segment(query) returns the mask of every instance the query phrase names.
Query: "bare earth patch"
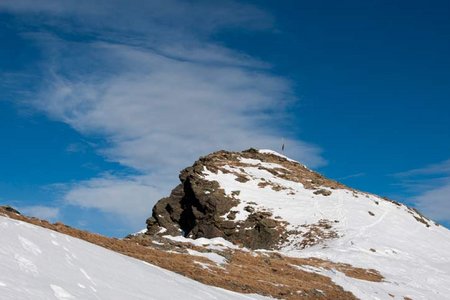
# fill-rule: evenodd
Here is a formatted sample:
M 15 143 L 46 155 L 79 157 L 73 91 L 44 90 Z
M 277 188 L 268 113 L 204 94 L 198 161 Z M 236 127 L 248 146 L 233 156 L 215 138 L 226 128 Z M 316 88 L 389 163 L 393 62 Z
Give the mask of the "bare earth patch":
M 106 237 L 73 228 L 58 222 L 53 224 L 36 218 L 29 218 L 6 209 L 0 207 L 0 214 L 6 216 L 69 235 L 92 243 L 125 255 L 139 259 L 186 276 L 203 283 L 243 293 L 255 293 L 281 299 L 331 299 L 335 300 L 344 299 L 348 300 L 357 299 L 352 293 L 345 291 L 326 276 L 303 270 L 297 266 L 320 268 L 339 271 L 350 277 L 368 281 L 379 282 L 383 280 L 383 276 L 375 270 L 356 268 L 347 264 L 341 264 L 315 258 L 306 258 L 302 259 L 286 257 L 274 252 L 265 252 L 259 253 L 248 251 L 225 248 L 212 250 L 186 243 L 175 242 L 165 239 L 164 242 L 151 240 L 148 236 L 143 235 L 124 240 Z M 206 257 L 187 254 L 188 249 L 203 253 L 217 253 L 226 259 L 226 264 L 218 265 Z

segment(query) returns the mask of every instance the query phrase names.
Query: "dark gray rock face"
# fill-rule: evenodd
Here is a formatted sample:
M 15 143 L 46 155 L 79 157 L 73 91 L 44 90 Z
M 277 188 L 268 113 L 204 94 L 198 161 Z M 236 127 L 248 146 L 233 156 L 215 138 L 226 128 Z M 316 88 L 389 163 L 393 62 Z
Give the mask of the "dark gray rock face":
M 192 166 L 183 170 L 179 176 L 181 184 L 171 191 L 171 195 L 158 201 L 153 209 L 152 216 L 147 221 L 148 234 L 152 235 L 159 234 L 181 235 L 192 238 L 204 238 L 222 237 L 234 243 L 254 249 L 258 248 L 273 249 L 286 237 L 283 222 L 273 219 L 270 212 L 254 211 L 252 207 L 247 208 L 250 214 L 245 221 L 234 221 L 235 213 L 232 208 L 239 204 L 239 200 L 226 195 L 217 182 L 204 180 L 201 173 L 205 168 L 215 172 L 224 162 L 234 160 L 237 154 L 233 152 L 220 151 L 202 158 Z M 233 194 L 238 195 L 239 190 Z M 247 155 L 252 153 L 247 151 Z

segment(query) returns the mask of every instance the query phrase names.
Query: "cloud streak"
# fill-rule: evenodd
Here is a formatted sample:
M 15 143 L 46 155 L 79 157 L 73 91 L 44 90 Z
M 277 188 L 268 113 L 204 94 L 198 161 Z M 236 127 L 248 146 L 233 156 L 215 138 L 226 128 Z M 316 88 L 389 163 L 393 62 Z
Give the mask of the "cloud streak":
M 415 169 L 395 174 L 395 176 L 402 180 L 402 185 L 417 194 L 411 199 L 417 208 L 430 217 L 441 222 L 450 222 L 450 159 L 442 162 L 426 166 L 422 168 Z
M 102 137 L 106 143 L 97 150 L 106 158 L 136 171 L 134 175 L 108 175 L 69 185 L 63 199 L 65 203 L 117 214 L 128 220 L 144 217 L 142 207 L 149 208 L 177 182 L 176 174 L 200 156 L 219 149 L 240 150 L 252 147 L 279 149 L 281 137 L 289 134 L 282 131 L 285 118 L 290 117 L 289 108 L 295 101 L 290 81 L 272 74 L 268 64 L 215 42 L 210 35 L 222 29 L 245 27 L 249 30 L 271 29 L 274 21 L 265 13 L 255 7 L 224 0 L 218 7 L 202 1 L 196 3 L 147 1 L 139 10 L 122 8 L 125 2 L 113 1 L 82 2 L 82 6 L 61 5 L 51 1 L 38 1 L 43 5 L 34 5 L 35 1 L 17 3 L 4 1 L 0 7 L 30 17 L 31 13 L 39 12 L 46 15 L 45 24 L 56 24 L 64 30 L 88 32 L 95 38 L 71 40 L 54 30 L 34 32 L 26 34 L 39 44 L 48 57 L 43 64 L 43 82 L 34 98 L 26 102 L 51 118 L 65 123 L 86 136 Z M 284 136 L 289 147 L 289 155 L 313 167 L 325 164 L 318 147 L 305 142 Z M 122 27 L 123 17 L 119 17 L 113 22 L 114 17 L 119 11 L 129 19 L 134 17 L 133 22 Z M 65 18 L 77 16 L 75 24 Z
M 37 205 L 35 206 L 27 206 L 18 208 L 23 214 L 39 218 L 53 221 L 59 217 L 60 212 L 59 208 L 46 206 Z
M 64 200 L 67 204 L 77 206 L 83 208 L 95 208 L 105 212 L 115 214 L 122 218 L 122 221 L 126 222 L 133 227 L 142 227 L 145 220 L 151 213 L 151 208 L 149 205 L 149 199 L 157 199 L 163 196 L 161 192 L 153 186 L 143 177 L 129 177 L 125 180 L 121 178 L 105 176 L 101 178 L 96 178 L 86 181 L 80 182 L 74 185 L 70 186 L 69 190 L 64 194 Z

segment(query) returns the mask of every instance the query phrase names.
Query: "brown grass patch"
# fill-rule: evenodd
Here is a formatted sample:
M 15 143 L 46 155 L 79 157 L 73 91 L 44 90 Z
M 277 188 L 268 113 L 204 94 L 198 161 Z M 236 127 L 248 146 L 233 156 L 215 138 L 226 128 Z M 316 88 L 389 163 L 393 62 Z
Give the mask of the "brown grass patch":
M 347 264 L 341 264 L 314 258 L 303 259 L 286 257 L 272 252 L 261 253 L 225 250 L 217 252 L 227 258 L 228 263 L 221 268 L 205 258 L 181 253 L 168 252 L 164 250 L 183 252 L 189 247 L 198 251 L 212 251 L 201 247 L 196 247 L 189 244 L 166 241 L 158 250 L 148 236 L 144 236 L 122 240 L 111 238 L 76 229 L 60 223 L 52 223 L 34 218 L 29 218 L 4 209 L 0 207 L 0 213 L 9 217 L 69 235 L 92 243 L 125 255 L 139 259 L 186 276 L 203 283 L 243 293 L 252 293 L 286 299 L 318 299 L 347 300 L 356 299 L 352 293 L 345 291 L 339 286 L 332 282 L 330 278 L 323 275 L 302 270 L 295 266 L 312 266 L 316 268 L 333 269 L 340 271 L 350 277 L 378 282 L 384 279 L 377 271 L 357 268 Z M 206 264 L 209 268 L 205 268 L 196 262 Z

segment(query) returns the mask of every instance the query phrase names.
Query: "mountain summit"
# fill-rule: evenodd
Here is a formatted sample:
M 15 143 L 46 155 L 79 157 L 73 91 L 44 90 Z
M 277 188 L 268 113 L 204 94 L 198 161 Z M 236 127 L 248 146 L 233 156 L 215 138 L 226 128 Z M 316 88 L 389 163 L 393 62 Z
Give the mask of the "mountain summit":
M 242 152 L 219 151 L 203 157 L 180 173 L 180 184 L 174 188 L 170 196 L 162 199 L 154 206 L 152 215 L 147 221 L 147 236 L 181 236 L 192 239 L 205 238 L 223 238 L 235 244 L 252 249 L 274 250 L 291 257 L 314 257 L 364 268 L 372 268 L 380 272 L 385 279 L 379 283 L 350 282 L 338 273 L 328 274 L 336 283 L 341 284 L 361 299 L 392 299 L 392 295 L 401 294 L 412 299 L 450 299 L 450 231 L 427 218 L 414 209 L 392 200 L 356 190 L 329 179 L 293 160 L 273 151 L 250 149 Z M 324 270 L 317 269 L 309 271 L 324 274 Z M 386 297 L 381 296 L 383 290 Z
M 0 299 L 146 299 L 244 299 L 272 299 L 381 300 L 431 300 L 450 299 L 450 231 L 423 216 L 415 210 L 397 202 L 353 189 L 324 177 L 301 164 L 273 151 L 251 149 L 243 152 L 219 151 L 203 157 L 180 173 L 180 183 L 167 198 L 161 199 L 154 207 L 152 216 L 147 221 L 147 229 L 122 239 L 110 238 L 76 229 L 59 222 L 54 223 L 24 216 L 9 206 L 0 207 L 0 270 Z

